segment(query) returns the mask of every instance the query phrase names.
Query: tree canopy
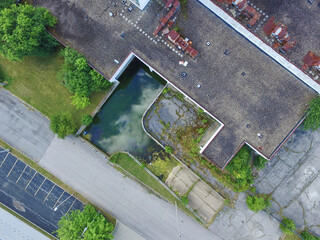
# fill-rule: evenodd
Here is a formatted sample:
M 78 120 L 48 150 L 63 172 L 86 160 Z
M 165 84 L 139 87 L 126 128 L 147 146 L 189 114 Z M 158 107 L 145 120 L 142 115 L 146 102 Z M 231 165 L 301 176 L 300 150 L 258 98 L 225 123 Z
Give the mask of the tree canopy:
M 314 99 L 309 102 L 309 107 L 307 116 L 304 122 L 303 128 L 306 129 L 304 130 L 310 129 L 313 131 L 317 130 L 320 126 L 320 97 Z
M 26 56 L 45 56 L 49 55 L 57 44 L 56 40 L 46 31 L 46 26 L 54 27 L 56 23 L 56 19 L 52 16 L 50 12 L 44 8 L 40 7 L 34 7 L 30 5 L 11 5 L 10 8 L 6 8 L 0 11 L 0 53 L 8 59 L 14 61 L 23 59 Z
M 63 139 L 67 136 L 75 132 L 76 126 L 73 119 L 71 114 L 68 112 L 63 112 L 52 116 L 51 120 L 50 125 L 51 130 L 59 136 L 57 137 Z
M 0 3 L 0 11 L 6 8 L 8 8 L 12 5 L 16 3 L 16 0 L 1 0 Z
M 72 99 L 72 104 L 76 106 L 77 110 L 79 108 L 83 109 L 90 104 L 89 97 L 90 94 L 95 91 L 100 91 L 108 88 L 112 84 L 101 75 L 89 66 L 85 57 L 73 49 L 69 48 L 65 48 L 62 54 L 65 60 L 62 68 L 64 79 L 64 83 L 67 88 L 69 92 L 75 95 L 71 97 Z
M 102 240 L 113 239 L 113 235 L 112 232 L 114 228 L 113 224 L 108 222 L 106 218 L 100 213 L 95 210 L 93 206 L 87 204 L 83 211 L 78 210 L 72 211 L 65 216 L 64 215 L 58 223 L 59 228 L 56 232 L 59 239 L 62 240 L 74 240 L 78 239 L 95 240 Z

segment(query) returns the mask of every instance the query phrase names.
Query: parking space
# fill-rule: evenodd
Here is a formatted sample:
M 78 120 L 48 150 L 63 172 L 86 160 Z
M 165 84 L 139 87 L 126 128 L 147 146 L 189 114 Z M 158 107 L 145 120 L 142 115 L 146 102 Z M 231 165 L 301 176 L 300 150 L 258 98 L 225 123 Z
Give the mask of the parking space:
M 83 203 L 80 201 L 47 178 L 20 160 L 4 149 L 0 147 L 0 201 L 7 206 L 16 212 L 29 220 L 44 230 L 51 234 L 58 228 L 57 224 L 61 217 L 72 210 L 83 209 Z

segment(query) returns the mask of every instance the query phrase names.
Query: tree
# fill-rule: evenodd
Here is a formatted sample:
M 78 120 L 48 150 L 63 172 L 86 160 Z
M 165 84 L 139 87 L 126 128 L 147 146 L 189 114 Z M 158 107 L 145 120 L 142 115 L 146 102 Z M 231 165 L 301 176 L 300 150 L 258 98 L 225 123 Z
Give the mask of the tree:
M 71 134 L 75 131 L 76 127 L 76 126 L 73 119 L 71 114 L 68 112 L 63 112 L 52 116 L 50 126 L 51 130 L 58 135 L 58 138 L 64 139 L 66 136 Z
M 249 209 L 255 212 L 257 212 L 266 209 L 270 204 L 269 198 L 265 195 L 260 194 L 262 195 L 247 196 L 246 202 Z
M 284 218 L 283 218 L 282 222 L 283 224 L 280 223 L 279 228 L 280 226 L 280 228 L 283 232 L 284 233 L 289 235 L 294 234 L 293 231 L 296 230 L 295 222 L 293 220 L 286 217 Z
M 188 197 L 189 196 L 185 195 L 181 197 L 181 201 L 184 205 L 188 205 L 189 201 Z
M 58 43 L 46 30 L 46 27 L 54 27 L 56 23 L 56 19 L 52 16 L 50 12 L 44 8 L 38 7 L 34 7 L 30 5 L 11 5 L 10 8 L 3 9 L 0 13 L 0 53 L 5 57 L 13 61 L 20 60 L 27 56 L 46 56 L 50 54 Z
M 92 92 L 96 91 L 100 91 L 108 88 L 112 83 L 107 80 L 101 75 L 90 67 L 87 62 L 84 56 L 80 54 L 73 49 L 69 48 L 65 48 L 62 53 L 65 60 L 62 68 L 64 79 L 64 84 L 70 93 L 76 94 L 72 98 L 72 104 L 76 106 L 77 109 L 81 108 L 82 109 L 89 105 L 90 105 L 89 96 Z
M 60 240 L 75 240 L 79 239 L 92 240 L 102 240 L 113 239 L 113 235 L 112 232 L 114 228 L 113 224 L 108 222 L 106 218 L 100 213 L 96 211 L 94 207 L 90 205 L 86 205 L 83 211 L 78 210 L 72 211 L 65 216 L 64 215 L 58 223 L 59 228 L 56 232 L 57 236 Z
M 319 97 L 310 101 L 308 105 L 310 105 L 309 106 L 306 118 L 304 121 L 303 129 L 307 130 L 308 129 L 312 129 L 310 130 L 314 131 L 320 127 L 320 97 Z
M 81 124 L 82 122 L 82 124 L 87 126 L 91 124 L 93 121 L 93 117 L 87 114 L 88 115 L 83 115 L 82 118 Z

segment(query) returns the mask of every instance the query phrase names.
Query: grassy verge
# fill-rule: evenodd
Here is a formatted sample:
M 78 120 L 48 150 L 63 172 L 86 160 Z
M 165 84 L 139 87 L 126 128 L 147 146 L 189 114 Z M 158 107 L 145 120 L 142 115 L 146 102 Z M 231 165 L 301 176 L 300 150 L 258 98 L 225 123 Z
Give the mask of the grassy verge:
M 64 183 L 59 179 L 41 167 L 36 163 L 30 159 L 25 156 L 21 153 L 13 148 L 2 140 L 0 138 L 0 145 L 2 148 L 9 149 L 11 153 L 34 169 L 53 182 L 58 185 L 66 191 L 72 195 L 77 198 L 85 204 L 91 203 L 90 204 L 92 205 L 98 210 L 107 218 L 109 222 L 113 223 L 115 226 L 116 220 L 112 215 L 111 215 L 98 208 L 98 207 L 88 201 L 88 200 L 78 193 L 73 189 Z
M 112 155 L 110 159 L 113 162 L 117 164 L 127 171 L 135 177 L 140 181 L 152 189 L 161 196 L 168 201 L 174 205 L 177 201 L 177 205 L 185 214 L 194 218 L 200 222 L 196 216 L 187 208 L 184 206 L 182 202 L 178 200 L 165 188 L 151 176 L 146 171 L 143 167 L 137 164 L 128 154 L 122 153 L 117 153 L 113 155 Z
M 0 208 L 1 208 L 18 218 L 20 220 L 28 225 L 33 228 L 40 232 L 47 237 L 52 240 L 55 240 L 55 238 L 54 238 L 46 232 L 44 231 L 40 228 L 28 221 L 24 218 L 15 212 L 13 211 L 9 208 L 2 204 L 0 204 Z
M 53 115 L 61 111 L 69 111 L 74 118 L 78 127 L 81 127 L 81 116 L 85 114 L 90 114 L 104 97 L 105 92 L 93 93 L 90 97 L 90 105 L 82 110 L 76 110 L 75 106 L 71 105 L 71 101 L 70 97 L 71 95 L 66 88 L 61 84 L 62 80 L 62 76 L 59 72 L 63 63 L 63 58 L 60 54 L 60 48 L 52 55 L 44 58 L 32 57 L 26 57 L 22 62 L 11 62 L 0 56 L 0 63 L 1 75 L 3 75 L 5 79 L 10 79 L 10 81 L 6 88 L 15 95 L 34 107 L 41 112 L 50 118 Z

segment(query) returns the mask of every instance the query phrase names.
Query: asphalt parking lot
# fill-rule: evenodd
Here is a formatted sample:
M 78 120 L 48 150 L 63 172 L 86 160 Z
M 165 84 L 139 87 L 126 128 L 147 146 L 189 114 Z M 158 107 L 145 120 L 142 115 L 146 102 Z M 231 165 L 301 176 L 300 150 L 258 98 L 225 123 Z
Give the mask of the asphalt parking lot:
M 47 232 L 54 235 L 53 232 L 59 228 L 57 224 L 61 217 L 72 210 L 83 209 L 83 203 L 77 199 L 35 170 L 26 164 L 4 149 L 0 147 L 0 202 Z

